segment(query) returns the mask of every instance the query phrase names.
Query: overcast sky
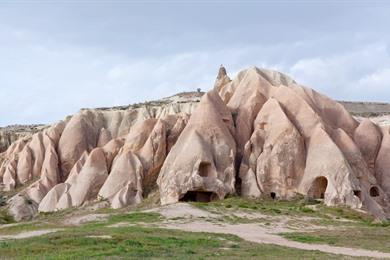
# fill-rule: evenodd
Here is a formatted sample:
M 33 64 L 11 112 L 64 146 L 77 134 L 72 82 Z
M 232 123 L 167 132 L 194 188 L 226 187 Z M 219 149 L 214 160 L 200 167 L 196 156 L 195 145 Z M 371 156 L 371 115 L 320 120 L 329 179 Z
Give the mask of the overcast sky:
M 300 83 L 311 87 L 335 99 L 390 102 L 390 1 L 294 1 L 245 1 L 184 2 L 176 1 L 156 1 L 144 3 L 131 1 L 8 1 L 0 0 L 0 125 L 56 122 L 84 107 L 94 107 L 122 105 L 165 97 L 181 91 L 195 90 L 199 87 L 205 91 L 212 87 L 219 65 L 224 64 L 231 75 L 252 65 L 276 69 L 291 76 Z

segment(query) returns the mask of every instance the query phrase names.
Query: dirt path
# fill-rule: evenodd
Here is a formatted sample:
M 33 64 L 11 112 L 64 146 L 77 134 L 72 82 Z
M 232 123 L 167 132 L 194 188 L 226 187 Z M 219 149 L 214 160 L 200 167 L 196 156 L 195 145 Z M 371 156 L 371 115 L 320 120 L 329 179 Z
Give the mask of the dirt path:
M 377 251 L 353 248 L 331 246 L 323 244 L 307 244 L 288 240 L 276 234 L 281 232 L 292 231 L 285 227 L 273 227 L 272 229 L 263 227 L 253 223 L 245 224 L 212 223 L 201 219 L 197 219 L 197 216 L 206 217 L 212 217 L 214 214 L 208 212 L 191 206 L 191 205 L 180 203 L 155 210 L 167 218 L 182 217 L 190 217 L 191 221 L 179 223 L 174 221 L 168 221 L 160 225 L 162 228 L 175 229 L 193 232 L 200 232 L 219 233 L 236 235 L 245 240 L 256 243 L 271 244 L 306 250 L 317 250 L 328 253 L 360 257 L 386 258 L 390 258 L 390 253 L 385 253 Z
M 109 214 L 87 214 L 85 215 L 79 215 L 73 216 L 68 218 L 63 221 L 63 224 L 68 225 L 77 226 L 91 222 L 96 221 L 106 221 L 109 216 Z
M 56 232 L 62 230 L 60 229 L 47 229 L 45 230 L 41 230 L 22 232 L 17 234 L 11 235 L 1 235 L 0 238 L 0 242 L 1 240 L 20 239 L 29 238 L 43 235 Z
M 322 244 L 308 244 L 291 241 L 277 235 L 271 233 L 266 229 L 254 224 L 222 224 L 220 225 L 204 221 L 196 221 L 189 223 L 172 223 L 164 224 L 161 226 L 170 229 L 176 229 L 193 232 L 200 232 L 219 233 L 236 235 L 245 240 L 257 243 L 271 244 L 307 250 L 317 250 L 328 253 L 345 255 L 366 257 L 385 258 L 390 258 L 390 253 L 385 253 L 361 249 L 331 246 Z

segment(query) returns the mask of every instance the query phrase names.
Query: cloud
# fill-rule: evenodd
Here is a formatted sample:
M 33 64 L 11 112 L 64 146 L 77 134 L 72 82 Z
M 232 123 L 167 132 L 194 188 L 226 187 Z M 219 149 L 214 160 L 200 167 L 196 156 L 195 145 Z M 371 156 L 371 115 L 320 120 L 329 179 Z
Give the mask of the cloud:
M 332 56 L 324 57 L 316 57 L 298 60 L 290 68 L 285 68 L 288 73 L 299 82 L 315 89 L 337 99 L 346 100 L 389 101 L 390 97 L 389 89 L 386 90 L 389 81 L 388 74 L 388 68 L 390 68 L 390 59 L 387 44 L 383 43 L 371 43 L 355 49 L 333 54 Z
M 122 105 L 165 97 L 183 91 L 193 91 L 199 88 L 207 90 L 212 87 L 219 65 L 224 64 L 232 77 L 240 70 L 253 65 L 276 69 L 288 74 L 300 82 L 333 98 L 349 100 L 390 100 L 390 94 L 388 88 L 390 63 L 388 46 L 382 42 L 370 42 L 347 48 L 345 44 L 329 53 L 324 46 L 333 44 L 334 38 L 324 38 L 312 40 L 289 41 L 265 45 L 260 44 L 232 46 L 228 44 L 218 49 L 199 49 L 195 51 L 189 51 L 184 48 L 178 49 L 175 53 L 168 55 L 161 53 L 157 55 L 141 57 L 133 56 L 129 53 L 119 53 L 108 48 L 93 48 L 89 46 L 75 45 L 59 41 L 43 34 L 0 26 L 0 125 L 19 123 L 47 123 L 54 122 L 76 112 L 83 107 L 96 107 Z
M 390 68 L 385 68 L 387 69 L 382 69 L 364 77 L 358 81 L 358 85 L 361 86 L 371 86 L 372 88 L 379 89 L 384 89 L 389 90 L 390 88 Z

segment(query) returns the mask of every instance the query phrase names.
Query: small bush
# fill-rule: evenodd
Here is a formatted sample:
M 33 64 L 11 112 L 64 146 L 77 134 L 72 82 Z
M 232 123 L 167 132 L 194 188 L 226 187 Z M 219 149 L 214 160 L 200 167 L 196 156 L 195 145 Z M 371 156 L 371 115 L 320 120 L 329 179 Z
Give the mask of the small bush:
M 10 215 L 8 213 L 5 209 L 1 210 L 0 211 L 0 224 L 4 224 L 13 223 L 14 221 L 13 217 Z
M 307 207 L 299 207 L 299 210 L 304 213 L 314 213 L 316 212 L 312 209 Z
M 0 195 L 0 207 L 7 205 L 6 204 L 6 198 L 4 196 Z

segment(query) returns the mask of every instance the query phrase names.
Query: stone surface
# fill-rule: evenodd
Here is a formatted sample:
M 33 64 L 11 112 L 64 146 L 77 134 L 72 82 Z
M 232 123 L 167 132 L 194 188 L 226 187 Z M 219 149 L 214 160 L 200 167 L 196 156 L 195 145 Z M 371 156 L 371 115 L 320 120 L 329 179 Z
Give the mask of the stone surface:
M 295 127 L 284 113 L 278 102 L 271 97 L 260 110 L 254 123 L 254 131 L 250 140 L 245 146 L 245 153 L 240 170 L 240 177 L 242 181 L 241 191 L 243 196 L 254 197 L 258 197 L 262 194 L 278 197 L 289 198 L 293 197 L 302 178 L 305 166 L 305 150 L 303 138 Z
M 174 203 L 180 200 L 194 200 L 209 201 L 215 199 L 222 199 L 228 194 L 234 192 L 235 176 L 234 164 L 236 145 L 233 137 L 234 133 L 233 119 L 228 109 L 215 90 L 207 93 L 203 96 L 197 109 L 192 115 L 187 125 L 172 148 L 165 161 L 157 181 L 160 190 L 161 204 L 167 204 Z
M 0 154 L 0 187 L 8 192 L 19 191 L 8 201 L 10 213 L 18 220 L 29 219 L 36 215 L 38 211 L 47 212 L 86 205 L 91 202 L 101 200 L 115 209 L 139 203 L 152 192 L 158 189 L 162 205 L 182 201 L 208 201 L 222 199 L 229 194 L 236 194 L 247 197 L 271 197 L 275 199 L 288 199 L 300 194 L 322 200 L 327 205 L 339 205 L 367 211 L 381 219 L 390 218 L 390 128 L 361 117 L 372 105 L 339 103 L 307 87 L 300 85 L 289 77 L 279 72 L 253 67 L 239 72 L 234 79 L 230 79 L 225 68 L 221 67 L 212 90 L 206 93 L 183 93 L 156 101 L 111 108 L 83 109 L 78 113 L 50 126 L 46 126 L 14 138 L 4 137 L 4 130 L 0 128 L 0 146 L 8 148 Z M 359 117 L 352 116 L 346 108 L 355 109 Z M 379 110 L 383 110 L 386 106 L 382 104 Z

